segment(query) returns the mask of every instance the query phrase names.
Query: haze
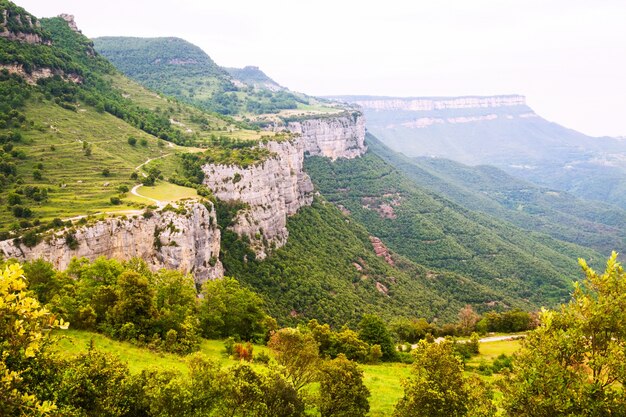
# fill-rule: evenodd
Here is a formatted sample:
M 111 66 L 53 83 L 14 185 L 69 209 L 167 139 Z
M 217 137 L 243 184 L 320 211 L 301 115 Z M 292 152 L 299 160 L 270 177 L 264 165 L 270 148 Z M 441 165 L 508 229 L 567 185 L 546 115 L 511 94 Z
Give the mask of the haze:
M 18 4 L 39 17 L 50 17 L 64 12 L 75 14 L 78 25 L 87 36 L 177 36 L 199 45 L 219 64 L 225 66 L 257 65 L 278 82 L 292 89 L 314 95 L 359 94 L 405 96 L 483 95 L 517 93 L 526 95 L 529 105 L 546 118 L 590 135 L 626 136 L 626 47 L 626 1 L 541 0 L 403 1 L 366 2 L 321 0 L 313 2 L 228 0 L 219 2 L 196 0 L 168 1 L 156 0 L 89 2 L 82 0 L 17 0 Z

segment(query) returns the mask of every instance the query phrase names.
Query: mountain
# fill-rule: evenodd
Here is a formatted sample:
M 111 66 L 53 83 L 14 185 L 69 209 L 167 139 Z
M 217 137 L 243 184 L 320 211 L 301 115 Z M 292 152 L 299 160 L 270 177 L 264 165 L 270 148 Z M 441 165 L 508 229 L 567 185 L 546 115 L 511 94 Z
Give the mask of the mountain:
M 281 86 L 268 76 L 256 66 L 247 66 L 243 68 L 224 68 L 232 77 L 235 80 L 252 87 L 274 91 L 285 90 L 286 88 Z
M 309 158 L 306 168 L 322 195 L 335 204 L 367 229 L 370 234 L 380 238 L 390 250 L 416 263 L 427 267 L 455 272 L 502 295 L 534 305 L 560 302 L 566 299 L 571 290 L 571 279 L 576 276 L 576 257 L 581 256 L 590 259 L 602 259 L 598 252 L 551 238 L 545 234 L 524 230 L 508 222 L 467 209 L 439 194 L 419 186 L 409 177 L 371 151 L 359 158 L 332 162 L 319 158 Z
M 367 117 L 369 131 L 392 149 L 411 157 L 431 156 L 449 159 L 471 165 L 487 164 L 495 166 L 514 176 L 542 185 L 571 193 L 579 197 L 607 202 L 626 208 L 626 166 L 623 162 L 626 157 L 626 140 L 606 137 L 596 138 L 590 137 L 548 121 L 538 115 L 527 105 L 523 96 L 510 96 L 409 98 L 358 96 L 347 96 L 334 98 L 361 106 Z
M 376 138 L 370 135 L 366 141 L 370 150 L 400 171 L 418 185 L 473 211 L 478 211 L 512 223 L 521 228 L 547 234 L 557 239 L 592 248 L 604 254 L 608 254 L 613 250 L 623 252 L 626 247 L 626 241 L 622 232 L 626 226 L 626 211 L 615 206 L 593 201 L 580 199 L 566 192 L 535 185 L 527 181 L 518 179 L 495 167 L 483 165 L 473 167 L 443 158 L 420 157 L 410 158 L 393 151 Z
M 78 29 L 71 15 L 39 20 L 11 3 L 2 2 L 7 18 L 0 39 L 0 90 L 6 99 L 0 104 L 2 202 L 7 210 L 0 210 L 1 253 L 22 261 L 41 257 L 64 270 L 75 256 L 128 258 L 139 256 L 153 269 L 165 267 L 192 273 L 197 283 L 230 274 L 258 292 L 281 324 L 316 318 L 335 324 L 356 323 L 365 312 L 373 311 L 386 318 L 420 316 L 451 322 L 462 305 L 471 304 L 478 310 L 538 307 L 564 301 L 577 274 L 576 258 L 600 259 L 598 252 L 520 228 L 488 213 L 471 210 L 439 191 L 418 184 L 410 171 L 374 153 L 380 147 L 372 137 L 365 143 L 365 119 L 356 107 L 317 100 L 266 119 L 265 130 L 210 112 L 142 86 L 120 73 Z M 231 80 L 203 53 L 191 47 L 183 54 L 155 53 L 155 48 L 167 40 L 129 42 L 140 49 L 120 53 L 138 55 L 138 68 L 149 69 L 150 80 L 175 79 L 187 84 L 195 73 L 216 80 Z M 237 93 L 256 94 L 256 86 Z M 247 113 L 237 107 L 238 119 Z
M 229 115 L 248 113 L 252 114 L 275 113 L 285 109 L 295 109 L 310 102 L 305 96 L 289 92 L 277 84 L 255 67 L 227 70 L 219 66 L 200 48 L 184 40 L 177 38 L 102 37 L 93 40 L 96 50 L 112 62 L 122 73 L 152 89 L 207 110 Z

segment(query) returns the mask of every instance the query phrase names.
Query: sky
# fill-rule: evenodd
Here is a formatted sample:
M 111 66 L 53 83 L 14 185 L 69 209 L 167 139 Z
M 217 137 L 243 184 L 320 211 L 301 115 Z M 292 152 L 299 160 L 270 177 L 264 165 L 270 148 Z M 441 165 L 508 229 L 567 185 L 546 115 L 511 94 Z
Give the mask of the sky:
M 40 18 L 66 13 L 75 15 L 78 26 L 86 36 L 177 36 L 200 46 L 220 65 L 238 67 L 255 64 L 283 86 L 312 95 L 454 96 L 466 95 L 523 94 L 533 109 L 547 119 L 590 135 L 626 136 L 626 0 L 440 0 L 386 1 L 320 0 L 312 1 L 260 0 L 123 0 L 90 1 L 80 0 L 16 0 L 17 4 Z

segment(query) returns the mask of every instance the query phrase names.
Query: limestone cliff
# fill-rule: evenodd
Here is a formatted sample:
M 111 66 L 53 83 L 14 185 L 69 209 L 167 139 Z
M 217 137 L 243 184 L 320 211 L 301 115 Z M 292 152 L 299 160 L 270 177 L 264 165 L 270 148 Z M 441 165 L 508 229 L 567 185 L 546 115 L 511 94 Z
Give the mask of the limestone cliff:
M 339 158 L 354 158 L 364 154 L 367 148 L 364 143 L 365 133 L 365 119 L 361 113 L 355 112 L 347 115 L 332 116 L 291 121 L 287 122 L 285 128 L 293 133 L 300 135 L 300 141 L 306 154 L 313 156 L 323 156 L 335 160 Z
M 239 212 L 231 228 L 239 235 L 247 237 L 259 258 L 264 258 L 272 248 L 282 247 L 287 241 L 288 233 L 286 226 L 288 217 L 296 213 L 300 207 L 311 204 L 313 197 L 313 186 L 311 180 L 303 170 L 304 155 L 318 155 L 333 159 L 342 158 L 352 158 L 362 155 L 367 150 L 364 143 L 365 131 L 365 120 L 360 112 L 349 114 L 289 121 L 283 126 L 277 127 L 273 130 L 288 130 L 295 134 L 294 139 L 268 142 L 259 145 L 267 148 L 272 156 L 257 164 L 244 168 L 234 165 L 209 164 L 202 167 L 205 174 L 204 184 L 211 189 L 216 197 L 223 201 L 244 203 L 246 207 Z
M 210 188 L 216 197 L 224 201 L 244 203 L 247 207 L 239 211 L 232 228 L 238 235 L 248 237 L 254 250 L 259 258 L 264 258 L 272 247 L 281 247 L 287 242 L 288 232 L 286 226 L 288 216 L 295 214 L 300 207 L 311 204 L 313 188 L 311 180 L 303 170 L 304 151 L 301 141 L 293 140 L 273 141 L 259 145 L 265 147 L 271 152 L 271 156 L 262 162 L 245 168 L 234 165 L 222 165 L 210 164 L 203 167 L 205 175 L 204 184 Z
M 33 44 L 50 44 L 49 39 L 45 39 L 42 35 L 39 21 L 33 16 L 27 13 L 22 8 L 11 7 L 3 9 L 0 13 L 0 37 L 13 41 L 18 41 Z
M 92 260 L 100 256 L 125 260 L 135 257 L 143 258 L 152 269 L 167 268 L 193 273 L 196 282 L 200 283 L 223 275 L 223 269 L 219 260 L 220 242 L 220 232 L 217 225 L 215 211 L 212 205 L 205 205 L 198 202 L 189 202 L 174 210 L 162 210 L 152 212 L 152 216 L 137 215 L 127 218 L 109 218 L 71 230 L 64 230 L 47 237 L 34 247 L 16 246 L 12 239 L 0 242 L 0 250 L 5 258 L 15 258 L 21 261 L 42 258 L 50 262 L 58 269 L 65 270 L 73 257 L 85 257 Z M 73 250 L 68 243 L 68 236 L 78 244 Z
M 503 96 L 491 96 L 479 97 L 475 96 L 444 98 L 402 98 L 380 97 L 352 97 L 349 101 L 360 106 L 365 109 L 378 110 L 430 111 L 432 110 L 453 109 L 484 108 L 510 107 L 517 106 L 526 106 L 525 97 L 520 95 L 505 95 Z

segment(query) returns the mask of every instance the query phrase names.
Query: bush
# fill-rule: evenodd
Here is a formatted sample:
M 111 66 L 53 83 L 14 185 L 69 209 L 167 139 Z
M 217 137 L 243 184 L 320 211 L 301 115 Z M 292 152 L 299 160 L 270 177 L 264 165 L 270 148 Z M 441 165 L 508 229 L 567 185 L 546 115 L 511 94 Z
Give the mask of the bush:
M 110 169 L 106 168 L 102 170 L 102 175 L 105 177 L 109 177 L 111 174 Z
M 121 200 L 119 197 L 115 196 L 114 196 L 110 198 L 110 200 L 111 204 L 116 205 L 120 205 L 122 201 Z
M 137 141 L 137 139 L 133 137 L 129 137 L 127 141 L 129 145 L 134 146 L 136 145 Z

